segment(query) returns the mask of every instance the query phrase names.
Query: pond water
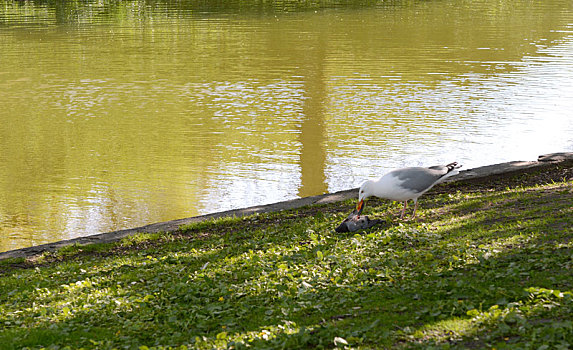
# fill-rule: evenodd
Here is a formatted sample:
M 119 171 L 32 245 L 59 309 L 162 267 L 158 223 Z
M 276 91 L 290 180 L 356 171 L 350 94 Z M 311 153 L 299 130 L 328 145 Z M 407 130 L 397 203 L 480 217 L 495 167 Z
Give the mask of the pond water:
M 0 1 L 0 251 L 235 208 L 268 203 L 356 187 L 366 178 L 377 176 L 393 168 L 458 161 L 468 168 L 511 160 L 534 160 L 541 153 L 573 150 L 573 3 L 569 0 L 522 1 L 500 0 L 267 2 L 251 1 L 201 1 Z

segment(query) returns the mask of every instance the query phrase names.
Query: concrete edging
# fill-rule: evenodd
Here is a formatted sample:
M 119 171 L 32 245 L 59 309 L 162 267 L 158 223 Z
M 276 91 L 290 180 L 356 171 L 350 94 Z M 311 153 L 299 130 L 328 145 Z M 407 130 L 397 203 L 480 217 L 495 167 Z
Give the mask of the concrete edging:
M 76 244 L 81 245 L 116 242 L 128 236 L 138 233 L 172 232 L 178 230 L 180 226 L 212 219 L 226 217 L 240 217 L 260 213 L 266 213 L 299 208 L 310 205 L 316 205 L 333 203 L 357 197 L 358 188 L 348 190 L 279 202 L 276 203 L 220 212 L 204 215 L 152 224 L 134 228 L 98 234 L 18 249 L 4 252 L 0 252 L 0 261 L 11 258 L 29 258 L 45 252 L 51 252 L 63 247 Z M 496 164 L 462 171 L 457 175 L 450 178 L 445 182 L 451 182 L 479 178 L 540 167 L 549 162 L 561 162 L 567 160 L 573 160 L 573 152 L 563 152 L 547 154 L 539 156 L 537 161 L 516 161 Z

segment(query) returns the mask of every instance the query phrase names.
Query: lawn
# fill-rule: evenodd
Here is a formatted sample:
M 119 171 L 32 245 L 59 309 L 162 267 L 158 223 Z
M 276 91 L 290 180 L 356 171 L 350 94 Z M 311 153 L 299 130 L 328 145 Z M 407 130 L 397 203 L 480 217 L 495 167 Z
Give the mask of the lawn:
M 387 201 L 369 200 L 364 213 L 372 218 L 384 218 L 384 223 L 365 232 L 336 234 L 333 229 L 349 214 L 356 202 L 349 201 L 275 213 L 197 223 L 171 233 L 140 234 L 113 244 L 68 247 L 30 260 L 16 259 L 0 262 L 0 349 L 202 349 L 225 348 L 245 349 L 342 348 L 375 349 L 385 348 L 566 349 L 573 347 L 573 186 L 571 162 L 529 172 L 438 186 L 420 199 L 418 219 L 402 221 L 396 217 L 402 205 Z

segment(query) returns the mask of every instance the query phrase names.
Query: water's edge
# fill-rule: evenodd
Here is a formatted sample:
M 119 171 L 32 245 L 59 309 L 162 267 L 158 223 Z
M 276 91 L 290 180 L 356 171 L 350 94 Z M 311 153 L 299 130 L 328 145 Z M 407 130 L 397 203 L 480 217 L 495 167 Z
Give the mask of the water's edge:
M 55 251 L 60 248 L 72 245 L 85 245 L 99 243 L 108 243 L 118 241 L 125 237 L 139 233 L 170 232 L 178 230 L 180 226 L 212 219 L 227 217 L 240 217 L 260 213 L 266 213 L 299 208 L 310 205 L 327 204 L 341 201 L 357 197 L 358 188 L 351 189 L 322 195 L 307 197 L 270 204 L 225 211 L 187 218 L 157 223 L 135 228 L 121 230 L 54 242 L 40 245 L 2 252 L 0 252 L 0 260 L 12 258 L 29 258 L 47 252 Z M 446 182 L 451 182 L 485 177 L 529 169 L 542 166 L 550 162 L 561 162 L 565 160 L 573 160 L 573 152 L 563 152 L 541 155 L 539 156 L 537 161 L 514 161 L 475 168 L 462 171 L 457 175 L 450 178 Z

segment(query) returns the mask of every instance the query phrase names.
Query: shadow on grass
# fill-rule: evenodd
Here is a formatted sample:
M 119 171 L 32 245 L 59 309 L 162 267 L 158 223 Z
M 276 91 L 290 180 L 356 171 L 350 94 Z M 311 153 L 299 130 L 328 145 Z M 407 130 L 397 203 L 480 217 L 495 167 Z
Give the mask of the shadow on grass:
M 46 306 L 53 317 L 42 315 L 41 309 L 33 323 L 20 313 L 12 313 L 8 332 L 17 346 L 27 346 L 74 343 L 92 347 L 173 344 L 189 344 L 204 348 L 250 345 L 263 348 L 283 348 L 346 345 L 376 347 L 450 345 L 480 347 L 498 343 L 509 345 L 538 339 L 556 345 L 572 334 L 565 315 L 572 310 L 571 298 L 552 294 L 543 290 L 572 291 L 571 264 L 571 191 L 566 190 L 536 189 L 518 192 L 484 194 L 475 198 L 441 198 L 429 199 L 422 222 L 399 223 L 360 234 L 333 234 L 333 228 L 347 213 L 318 213 L 313 217 L 295 216 L 285 222 L 278 216 L 254 225 L 241 221 L 220 226 L 200 225 L 186 233 L 190 238 L 147 247 L 142 250 L 88 261 L 70 262 L 66 278 L 57 277 L 57 268 L 52 269 L 47 280 L 30 275 L 29 302 Z M 63 280 L 71 287 L 89 279 L 92 286 L 73 288 L 61 286 Z M 34 290 L 51 290 L 50 296 L 39 296 Z M 387 211 L 388 204 L 373 209 Z M 434 212 L 435 208 L 443 208 L 444 214 Z M 18 320 L 26 327 L 13 326 Z M 61 337 L 54 342 L 54 333 Z M 11 299 L 3 296 L 3 303 Z

